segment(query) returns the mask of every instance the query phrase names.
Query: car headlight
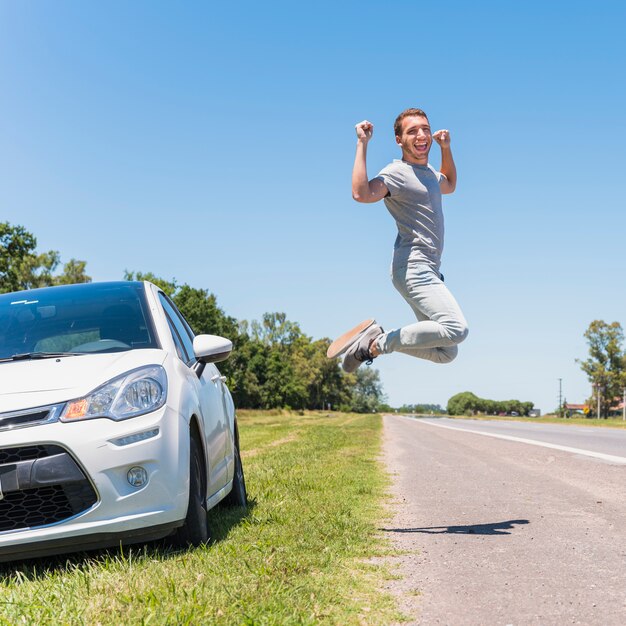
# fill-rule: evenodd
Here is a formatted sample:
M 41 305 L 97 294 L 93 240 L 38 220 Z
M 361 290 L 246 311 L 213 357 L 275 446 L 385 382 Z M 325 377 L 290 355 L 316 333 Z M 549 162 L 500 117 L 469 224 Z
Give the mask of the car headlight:
M 135 369 L 115 378 L 99 387 L 86 396 L 68 402 L 62 412 L 60 417 L 61 421 L 68 422 L 85 419 L 106 417 L 117 421 L 134 417 L 157 410 L 165 404 L 167 393 L 167 377 L 164 368 L 159 364 Z

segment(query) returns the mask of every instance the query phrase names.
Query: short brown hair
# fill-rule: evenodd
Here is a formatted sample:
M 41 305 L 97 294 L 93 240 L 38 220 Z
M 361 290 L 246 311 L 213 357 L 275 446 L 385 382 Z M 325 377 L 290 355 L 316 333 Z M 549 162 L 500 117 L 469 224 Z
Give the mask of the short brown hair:
M 400 113 L 397 117 L 394 124 L 394 131 L 396 136 L 401 136 L 402 128 L 402 123 L 405 118 L 411 116 L 419 116 L 428 119 L 426 113 L 422 110 L 418 108 L 409 108 Z

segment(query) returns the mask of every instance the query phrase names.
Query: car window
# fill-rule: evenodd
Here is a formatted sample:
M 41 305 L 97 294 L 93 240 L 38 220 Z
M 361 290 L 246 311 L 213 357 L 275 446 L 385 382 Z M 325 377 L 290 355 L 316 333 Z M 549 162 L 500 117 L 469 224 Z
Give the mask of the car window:
M 178 311 L 168 298 L 164 294 L 160 292 L 159 295 L 161 303 L 168 317 L 168 322 L 173 325 L 178 336 L 183 345 L 184 349 L 188 356 L 185 360 L 188 364 L 195 360 L 195 357 L 193 347 L 193 337 Z
M 189 363 L 190 358 L 187 354 L 179 336 L 179 334 L 169 316 L 166 312 L 166 317 L 168 324 L 175 346 L 178 356 L 184 363 Z
M 178 308 L 166 294 L 163 295 L 180 320 L 187 332 L 192 341 L 195 336 L 195 334 L 186 319 L 182 314 Z
M 61 286 L 37 289 L 0 295 L 0 358 L 9 358 L 17 354 L 36 352 L 72 352 L 89 353 L 108 352 L 160 347 L 145 298 L 143 283 L 126 281 L 115 283 L 97 283 Z

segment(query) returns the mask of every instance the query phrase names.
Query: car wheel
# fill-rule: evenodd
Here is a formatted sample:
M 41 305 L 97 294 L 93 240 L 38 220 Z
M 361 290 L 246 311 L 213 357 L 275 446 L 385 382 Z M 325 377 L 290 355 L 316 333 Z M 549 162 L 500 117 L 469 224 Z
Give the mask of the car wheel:
M 207 517 L 204 470 L 201 448 L 193 435 L 190 439 L 189 497 L 188 507 L 184 524 L 175 532 L 174 543 L 179 547 L 198 546 L 207 542 L 209 537 L 209 533 Z
M 247 496 L 244 473 L 240 454 L 239 437 L 238 428 L 235 422 L 235 443 L 234 458 L 235 464 L 233 480 L 233 486 L 231 491 L 223 501 L 228 506 L 234 506 L 243 508 L 247 508 Z

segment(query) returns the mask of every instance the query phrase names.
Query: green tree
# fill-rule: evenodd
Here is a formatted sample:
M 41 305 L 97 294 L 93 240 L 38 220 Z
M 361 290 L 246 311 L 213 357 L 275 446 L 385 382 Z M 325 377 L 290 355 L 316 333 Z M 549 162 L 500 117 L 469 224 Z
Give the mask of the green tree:
M 265 313 L 261 321 L 253 321 L 251 325 L 251 333 L 253 338 L 269 346 L 274 347 L 280 346 L 284 347 L 292 345 L 296 340 L 302 336 L 302 332 L 298 324 L 287 320 L 285 312 L 274 312 L 272 313 Z
M 60 263 L 60 255 L 55 250 L 38 254 L 30 254 L 23 257 L 19 266 L 20 289 L 31 289 L 54 285 L 54 279 L 53 274 Z
M 125 270 L 124 275 L 124 280 L 131 281 L 147 281 L 151 282 L 164 291 L 168 296 L 172 297 L 178 288 L 175 278 L 171 281 L 161 278 L 150 272 L 136 272 Z
M 477 410 L 480 404 L 480 400 L 476 395 L 471 392 L 462 392 L 449 399 L 447 406 L 447 413 L 452 416 L 459 415 L 468 415 Z
M 53 284 L 58 285 L 70 284 L 87 283 L 92 281 L 91 277 L 86 274 L 86 262 L 74 259 L 70 259 L 64 266 L 63 273 L 57 276 L 53 277 Z
M 248 323 L 244 321 L 239 324 L 239 345 L 229 361 L 231 365 L 229 382 L 236 404 L 242 407 L 314 409 L 326 408 L 329 404 L 334 408 L 352 408 L 353 390 L 356 380 L 354 376 L 345 375 L 340 368 L 339 359 L 329 360 L 325 355 L 331 340 L 325 339 L 314 341 L 302 332 L 297 323 L 289 321 L 284 313 L 265 313 L 261 320 Z
M 352 397 L 352 410 L 361 413 L 368 413 L 377 411 L 385 398 L 380 377 L 379 371 L 375 369 L 367 367 L 361 367 L 354 373 L 355 381 Z
M 496 401 L 487 399 L 483 401 L 484 410 L 485 414 L 490 415 L 496 415 L 500 412 L 499 407 L 499 403 Z
M 23 289 L 23 267 L 26 260 L 34 256 L 34 252 L 36 248 L 36 238 L 21 226 L 13 226 L 7 222 L 2 222 L 0 226 L 0 292 L 9 292 Z
M 86 262 L 73 259 L 66 263 L 62 274 L 54 275 L 55 271 L 60 264 L 60 254 L 56 251 L 51 251 L 40 253 L 36 252 L 37 241 L 34 235 L 21 226 L 12 226 L 9 222 L 0 223 L 0 293 L 77 282 L 88 282 L 92 280 L 85 273 Z
M 331 342 L 328 338 L 315 341 L 302 333 L 290 346 L 290 357 L 294 367 L 293 374 L 304 386 L 302 397 L 307 399 L 304 408 L 315 409 L 334 408 L 351 403 L 353 386 L 355 381 L 354 377 L 344 374 L 339 364 L 339 359 L 327 359 L 326 352 Z
M 601 397 L 600 416 L 606 416 L 614 402 L 621 396 L 622 390 L 626 384 L 626 355 L 622 346 L 624 339 L 624 334 L 621 326 L 617 321 L 609 324 L 601 320 L 592 321 L 584 335 L 589 347 L 589 358 L 584 361 L 577 360 L 593 387 L 596 394 L 599 388 Z M 596 406 L 596 400 L 591 405 Z
M 510 414 L 515 412 L 522 416 L 527 416 L 534 407 L 533 402 L 522 402 L 518 400 L 512 400 L 498 401 L 481 398 L 470 392 L 462 392 L 449 399 L 447 407 L 447 411 L 449 415 L 472 415 L 478 412 L 492 415 L 501 413 Z
M 228 385 L 233 397 L 235 404 L 238 408 L 258 408 L 262 406 L 263 400 L 263 383 L 265 379 L 266 364 L 268 351 L 267 347 L 256 341 L 251 340 L 247 333 L 239 333 L 237 341 L 237 346 L 227 361 L 220 364 L 220 369 L 225 372 L 227 371 Z
M 175 293 L 173 297 L 174 302 L 183 314 L 196 334 L 211 334 L 226 337 L 235 343 L 238 335 L 238 324 L 236 319 L 227 315 L 217 304 L 217 297 L 206 290 L 193 288 L 184 283 Z
M 275 408 L 282 407 L 304 409 L 311 405 L 310 391 L 314 387 L 318 372 L 316 367 L 315 350 L 311 346 L 311 339 L 303 334 L 298 324 L 288 320 L 284 312 L 265 313 L 261 321 L 253 321 L 250 325 L 252 335 L 251 340 L 264 347 L 266 356 L 265 367 L 262 377 L 262 408 Z
M 420 414 L 444 414 L 445 412 L 443 408 L 438 404 L 406 404 L 401 406 L 397 411 L 401 413 Z
M 314 375 L 309 378 L 309 409 L 325 409 L 329 406 L 335 409 L 343 405 L 350 405 L 352 397 L 352 390 L 355 382 L 353 376 L 346 375 L 342 370 L 337 359 L 327 359 L 326 352 L 332 340 L 324 338 L 309 344 L 307 356 L 311 365 Z

